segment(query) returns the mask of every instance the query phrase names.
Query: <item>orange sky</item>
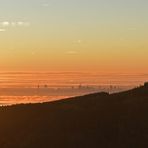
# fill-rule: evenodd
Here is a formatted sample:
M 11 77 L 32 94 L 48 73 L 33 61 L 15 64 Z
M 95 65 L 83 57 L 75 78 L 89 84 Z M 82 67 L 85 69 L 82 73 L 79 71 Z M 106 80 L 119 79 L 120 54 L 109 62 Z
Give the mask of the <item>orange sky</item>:
M 0 2 L 0 6 L 4 6 L 0 10 L 0 14 L 3 14 L 0 20 L 0 69 L 4 71 L 33 71 L 31 70 L 40 71 L 93 71 L 116 72 L 133 72 L 140 73 L 138 72 L 147 73 L 148 71 L 148 43 L 147 45 L 148 31 L 147 26 L 148 22 L 147 15 L 148 11 L 146 6 L 147 2 L 143 0 L 127 1 L 121 2 L 115 1 L 98 1 L 94 0 L 90 1 L 69 1 L 65 0 L 61 2 L 60 0 L 56 1 L 33 0 L 21 2 L 19 0 L 15 0 L 12 2 L 6 0 L 5 2 Z

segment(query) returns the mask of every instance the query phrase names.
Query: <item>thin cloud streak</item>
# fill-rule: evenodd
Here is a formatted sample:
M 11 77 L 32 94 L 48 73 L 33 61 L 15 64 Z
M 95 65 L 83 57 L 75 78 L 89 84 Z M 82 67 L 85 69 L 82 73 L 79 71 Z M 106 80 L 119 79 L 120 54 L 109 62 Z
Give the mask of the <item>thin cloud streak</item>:
M 5 29 L 0 29 L 0 32 L 5 32 L 7 30 Z
M 66 54 L 74 55 L 79 53 L 76 51 L 67 51 Z
M 20 21 L 2 21 L 4 22 L 0 22 L 0 26 L 5 27 L 29 27 L 30 26 L 30 22 Z

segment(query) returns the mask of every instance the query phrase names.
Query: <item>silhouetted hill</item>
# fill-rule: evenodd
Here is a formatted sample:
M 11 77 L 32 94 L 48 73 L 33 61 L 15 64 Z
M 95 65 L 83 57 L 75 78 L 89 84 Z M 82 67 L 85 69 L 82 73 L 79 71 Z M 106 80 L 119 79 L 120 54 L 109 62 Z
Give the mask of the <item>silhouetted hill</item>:
M 99 93 L 57 101 L 48 103 L 38 104 L 19 105 L 7 107 L 0 107 L 0 148 L 68 148 L 144 148 L 148 147 L 148 87 L 142 86 L 128 91 L 110 95 L 106 93 Z

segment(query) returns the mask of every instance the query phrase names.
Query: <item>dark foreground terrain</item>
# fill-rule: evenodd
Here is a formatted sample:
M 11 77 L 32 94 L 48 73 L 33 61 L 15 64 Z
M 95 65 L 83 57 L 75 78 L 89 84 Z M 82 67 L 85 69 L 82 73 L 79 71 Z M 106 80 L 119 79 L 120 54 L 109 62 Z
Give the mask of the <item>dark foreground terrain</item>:
M 110 95 L 106 93 L 101 93 L 95 94 L 49 103 L 29 105 L 19 105 L 8 107 L 0 107 L 0 148 L 147 148 L 148 146 L 148 87 L 144 86 L 129 91 Z

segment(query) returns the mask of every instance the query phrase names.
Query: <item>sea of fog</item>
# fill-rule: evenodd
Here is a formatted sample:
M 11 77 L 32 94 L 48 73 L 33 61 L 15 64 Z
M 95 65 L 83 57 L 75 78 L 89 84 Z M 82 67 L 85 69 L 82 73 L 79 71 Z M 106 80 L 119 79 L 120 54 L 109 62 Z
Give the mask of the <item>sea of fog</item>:
M 104 91 L 112 93 L 126 90 L 142 84 L 147 80 L 148 76 L 148 75 L 144 74 L 138 74 L 136 75 L 132 74 L 128 74 L 110 73 L 106 74 L 94 72 L 0 72 L 0 105 L 7 105 L 25 103 L 32 103 L 45 102 L 57 100 L 75 96 L 83 95 L 91 93 L 99 92 Z

